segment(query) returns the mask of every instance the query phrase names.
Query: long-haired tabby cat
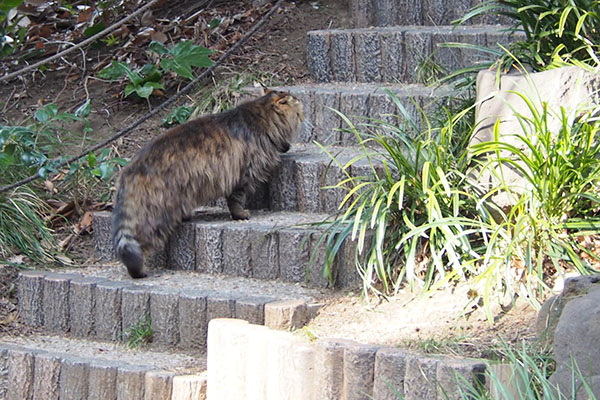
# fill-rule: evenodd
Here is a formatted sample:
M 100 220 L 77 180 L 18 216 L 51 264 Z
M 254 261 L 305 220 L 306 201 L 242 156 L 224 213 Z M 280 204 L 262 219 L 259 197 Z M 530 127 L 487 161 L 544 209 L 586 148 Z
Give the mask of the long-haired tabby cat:
M 247 219 L 250 213 L 244 208 L 245 194 L 254 191 L 259 184 L 268 180 L 272 171 L 280 161 L 280 154 L 288 151 L 294 135 L 299 130 L 304 119 L 303 104 L 288 93 L 271 91 L 257 99 L 243 103 L 232 109 L 218 114 L 207 115 L 174 128 L 158 136 L 144 147 L 121 173 L 115 202 L 113 222 L 113 243 L 117 255 L 133 278 L 145 278 L 144 256 L 165 244 L 171 234 L 181 221 L 192 213 L 193 209 L 221 197 L 226 197 L 232 219 Z

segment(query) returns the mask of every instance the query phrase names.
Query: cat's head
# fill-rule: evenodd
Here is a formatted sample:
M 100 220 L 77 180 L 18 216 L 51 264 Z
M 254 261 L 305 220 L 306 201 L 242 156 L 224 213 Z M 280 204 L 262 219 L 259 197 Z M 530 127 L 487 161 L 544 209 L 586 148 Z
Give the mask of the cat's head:
M 301 101 L 287 92 L 279 91 L 275 91 L 268 89 L 265 92 L 265 96 L 268 100 L 274 112 L 290 120 L 297 120 L 300 126 L 303 122 L 305 117 L 303 105 Z

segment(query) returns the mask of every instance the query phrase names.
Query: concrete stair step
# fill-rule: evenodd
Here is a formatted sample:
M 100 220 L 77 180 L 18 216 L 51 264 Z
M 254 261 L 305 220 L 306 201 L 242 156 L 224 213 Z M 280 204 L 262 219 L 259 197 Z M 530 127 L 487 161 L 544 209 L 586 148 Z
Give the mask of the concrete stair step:
M 36 399 L 50 400 L 67 399 L 98 399 L 183 400 L 206 399 L 206 360 L 204 356 L 193 356 L 180 353 L 131 350 L 116 344 L 38 335 L 26 337 L 3 337 L 0 341 L 0 398 L 11 400 Z
M 441 67 L 448 72 L 494 59 L 491 55 L 467 49 L 439 47 L 441 43 L 452 42 L 463 43 L 499 49 L 499 44 L 506 46 L 518 37 L 505 32 L 508 27 L 497 25 L 466 25 L 455 28 L 449 25 L 439 26 L 423 26 L 411 25 L 407 26 L 312 31 L 307 34 L 307 62 L 310 75 L 316 82 L 402 82 L 409 83 L 417 81 L 417 72 L 424 62 L 432 63 Z
M 149 278 L 134 281 L 128 277 L 123 268 L 119 267 L 88 267 L 84 269 L 60 272 L 26 271 L 20 274 L 18 282 L 18 297 L 19 317 L 24 324 L 39 328 L 46 333 L 68 335 L 72 337 L 119 342 L 127 340 L 132 327 L 149 324 L 152 335 L 151 344 L 157 348 L 172 348 L 205 351 L 208 322 L 215 318 L 240 318 L 256 324 L 287 325 L 286 318 L 294 320 L 294 325 L 300 327 L 308 318 L 308 310 L 322 298 L 329 295 L 326 291 L 304 288 L 293 284 L 179 271 L 157 271 Z
M 484 1 L 481 0 L 358 0 L 350 0 L 351 14 L 357 27 L 378 26 L 419 25 L 446 25 L 463 16 L 474 6 Z M 489 15 L 476 18 L 469 22 L 479 24 L 487 24 L 512 23 L 508 18 L 494 15 Z
M 344 83 L 339 82 L 328 84 L 307 84 L 296 86 L 281 86 L 273 89 L 287 91 L 298 98 L 303 102 L 307 121 L 296 139 L 297 144 L 309 144 L 315 142 L 328 145 L 352 146 L 358 144 L 354 133 L 342 131 L 341 128 L 348 128 L 339 115 L 333 110 L 337 110 L 349 118 L 355 123 L 377 120 L 396 126 L 403 123 L 405 119 L 388 93 L 388 90 L 396 95 L 412 120 L 416 122 L 421 121 L 422 113 L 432 110 L 439 109 L 440 104 L 448 103 L 457 93 L 447 86 L 433 88 L 418 84 Z M 313 70 L 317 61 L 313 60 Z M 258 89 L 248 89 L 249 93 Z
M 269 281 L 263 284 L 277 285 L 286 282 L 312 287 L 323 288 L 332 286 L 327 278 L 323 277 L 322 270 L 325 258 L 325 243 L 318 243 L 321 233 L 313 227 L 304 224 L 322 220 L 327 216 L 320 214 L 308 214 L 288 212 L 274 212 L 254 211 L 248 221 L 232 221 L 226 211 L 220 209 L 208 208 L 199 210 L 199 214 L 191 221 L 185 222 L 172 236 L 170 241 L 164 250 L 160 251 L 148 260 L 148 264 L 163 268 L 192 271 L 208 274 L 223 274 L 229 276 L 250 278 Z M 333 266 L 334 288 L 355 288 L 360 286 L 360 279 L 354 265 L 354 254 L 356 242 L 347 242 L 339 251 Z M 112 216 L 110 212 L 101 212 L 93 214 L 94 238 L 100 256 L 105 260 L 115 260 L 111 236 L 111 222 Z M 315 254 L 312 265 L 310 261 L 313 253 Z
M 363 153 L 359 147 L 350 147 L 328 146 L 326 151 L 315 145 L 296 144 L 288 153 L 283 155 L 281 165 L 274 173 L 270 182 L 255 193 L 248 201 L 248 207 L 255 209 L 263 209 L 277 211 L 294 211 L 305 213 L 327 214 L 331 215 L 336 213 L 347 192 L 339 188 L 331 188 L 348 177 L 364 176 L 369 173 L 370 165 L 366 159 L 360 159 L 343 169 L 347 162 L 354 160 Z M 383 166 L 379 160 L 373 160 L 378 169 Z M 316 218 L 322 220 L 326 215 Z

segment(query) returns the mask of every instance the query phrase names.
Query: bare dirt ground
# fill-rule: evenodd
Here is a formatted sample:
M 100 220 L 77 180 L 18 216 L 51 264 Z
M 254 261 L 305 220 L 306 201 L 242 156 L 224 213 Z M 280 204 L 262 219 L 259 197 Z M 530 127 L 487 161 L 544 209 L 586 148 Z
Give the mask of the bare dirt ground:
M 460 289 L 441 291 L 430 296 L 416 298 L 412 293 L 402 293 L 398 296 L 375 304 L 364 300 L 359 293 L 349 293 L 327 303 L 305 331 L 319 337 L 342 337 L 368 343 L 406 346 L 424 350 L 418 343 L 460 343 L 426 350 L 437 352 L 466 354 L 475 356 L 486 355 L 499 336 L 510 342 L 532 336 L 531 328 L 536 313 L 524 305 L 499 317 L 494 326 L 488 323 L 482 313 L 474 312 L 467 318 L 456 319 L 468 299 L 464 289 Z M 0 124 L 8 123 L 17 124 L 31 116 L 40 105 L 51 103 L 59 104 L 63 110 L 72 112 L 85 101 L 87 95 L 93 100 L 90 120 L 93 130 L 93 141 L 101 141 L 146 113 L 149 106 L 146 102 L 123 99 L 120 95 L 123 88 L 118 85 L 88 78 L 111 59 L 114 49 L 88 50 L 86 66 L 82 65 L 80 53 L 74 53 L 63 63 L 54 64 L 44 72 L 29 73 L 19 79 L 0 85 Z M 345 0 L 286 2 L 270 23 L 223 66 L 218 71 L 213 81 L 220 82 L 241 73 L 249 72 L 271 77 L 273 81 L 297 84 L 308 80 L 306 65 L 306 31 L 317 29 L 352 27 Z M 0 334 L 26 334 L 16 320 L 15 279 L 18 267 L 0 265 Z M 113 144 L 114 152 L 123 157 L 129 157 L 151 138 L 163 130 L 159 117 L 144 123 L 133 133 Z M 74 235 L 67 248 L 67 254 L 76 266 L 99 265 L 89 234 L 84 234 Z M 254 7 L 247 1 L 224 2 L 214 0 L 211 11 L 206 17 L 233 17 Z M 207 43 L 222 52 L 236 40 L 236 32 L 243 33 L 258 19 L 258 11 L 240 22 L 239 29 L 224 33 L 222 39 L 208 38 Z M 171 19 L 195 13 L 192 2 L 180 1 L 165 2 L 152 13 Z M 151 106 L 155 106 L 179 89 L 181 82 L 170 82 L 164 95 L 151 99 Z M 64 225 L 57 228 L 57 234 L 64 238 L 73 234 L 73 225 Z M 72 214 L 71 221 L 74 225 L 81 221 L 81 212 Z M 132 58 L 140 57 L 143 48 L 131 50 Z M 68 193 L 59 193 L 55 196 L 68 196 Z

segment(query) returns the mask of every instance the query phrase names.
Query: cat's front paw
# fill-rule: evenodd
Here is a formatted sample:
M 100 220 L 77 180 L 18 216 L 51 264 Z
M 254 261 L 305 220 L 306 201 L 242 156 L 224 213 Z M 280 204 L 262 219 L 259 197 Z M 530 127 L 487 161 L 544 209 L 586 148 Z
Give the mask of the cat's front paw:
M 245 209 L 240 209 L 238 210 L 232 211 L 231 214 L 233 220 L 245 220 L 249 219 L 250 214 L 249 210 Z

